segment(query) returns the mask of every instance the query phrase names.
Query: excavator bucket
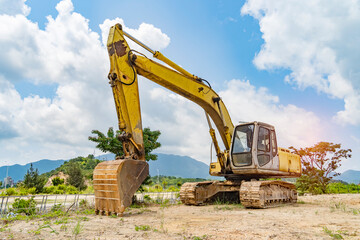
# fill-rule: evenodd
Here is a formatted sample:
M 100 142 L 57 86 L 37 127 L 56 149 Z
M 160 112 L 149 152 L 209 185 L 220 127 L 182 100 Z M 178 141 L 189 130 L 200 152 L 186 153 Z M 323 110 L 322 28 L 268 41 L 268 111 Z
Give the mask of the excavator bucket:
M 104 214 L 109 215 L 113 213 L 121 215 L 125 211 L 126 207 L 130 206 L 132 202 L 132 198 L 134 194 L 148 175 L 149 173 L 149 166 L 147 162 L 142 160 L 122 159 L 121 160 L 105 161 L 98 164 L 94 170 L 93 175 L 93 182 L 95 194 L 95 208 L 96 214 Z

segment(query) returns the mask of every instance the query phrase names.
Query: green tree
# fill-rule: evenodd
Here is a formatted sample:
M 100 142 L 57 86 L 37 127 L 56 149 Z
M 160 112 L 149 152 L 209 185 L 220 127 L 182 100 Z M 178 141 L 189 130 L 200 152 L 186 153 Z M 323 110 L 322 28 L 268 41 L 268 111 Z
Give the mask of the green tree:
M 61 179 L 60 177 L 56 177 L 52 179 L 52 182 L 53 186 L 57 186 L 64 183 L 64 179 Z
M 98 136 L 89 136 L 89 140 L 97 143 L 96 147 L 104 152 L 108 152 L 115 153 L 116 157 L 120 157 L 124 154 L 122 145 L 121 141 L 117 137 L 118 134 L 119 136 L 122 132 L 117 129 L 116 134 L 111 126 L 106 135 L 98 130 L 93 130 L 91 134 L 95 134 Z M 145 157 L 146 161 L 157 160 L 157 155 L 150 152 L 161 146 L 160 142 L 157 141 L 161 133 L 157 130 L 155 131 L 151 131 L 150 128 L 143 128 L 143 137 L 145 152 Z M 144 191 L 143 185 L 150 185 L 152 182 L 149 176 L 148 176 L 141 185 L 138 190 L 140 191 Z
M 67 183 L 79 189 L 79 190 L 83 190 L 86 189 L 87 186 L 85 185 L 84 176 L 81 170 L 79 163 L 75 162 L 69 162 L 68 166 L 67 164 L 66 172 L 69 176 L 67 180 Z
M 168 184 L 168 182 L 164 179 L 162 182 L 163 187 L 165 190 Z
M 41 193 L 46 183 L 46 177 L 39 175 L 38 169 L 34 169 L 32 164 L 31 163 L 29 171 L 28 169 L 26 174 L 25 174 L 23 183 L 25 188 L 34 188 L 36 189 L 36 193 Z
M 101 160 L 99 160 L 94 157 L 95 156 L 91 154 L 85 159 L 87 159 L 86 163 L 84 167 L 85 169 L 90 170 L 94 169 L 96 166 L 100 161 Z
M 152 160 L 157 160 L 157 155 L 155 154 L 151 154 L 152 151 L 160 147 L 161 146 L 160 142 L 157 141 L 161 133 L 157 129 L 156 131 L 152 131 L 148 128 L 144 128 L 143 133 L 144 142 L 145 154 L 145 158 L 147 161 Z
M 123 149 L 121 141 L 116 136 L 122 133 L 118 129 L 115 133 L 111 126 L 108 130 L 106 135 L 98 130 L 93 130 L 91 134 L 95 134 L 98 136 L 89 136 L 89 140 L 97 143 L 96 147 L 102 151 L 107 152 L 114 153 L 117 157 L 123 155 Z M 148 128 L 144 128 L 143 133 L 144 144 L 145 152 L 145 157 L 146 161 L 153 160 L 157 160 L 157 155 L 151 153 L 154 149 L 158 148 L 162 145 L 157 141 L 160 135 L 160 131 L 152 131 Z
M 298 178 L 296 184 L 300 192 L 308 192 L 316 194 L 326 193 L 327 186 L 332 178 L 341 174 L 334 171 L 341 166 L 341 161 L 351 157 L 352 149 L 341 149 L 341 144 L 337 144 L 326 142 L 320 142 L 311 147 L 297 149 L 293 147 L 290 147 L 294 153 L 300 155 L 302 164 L 302 176 Z
M 98 130 L 92 130 L 91 134 L 96 134 L 97 136 L 96 137 L 90 136 L 88 138 L 89 140 L 94 142 L 97 143 L 96 147 L 102 151 L 106 153 L 107 152 L 113 153 L 117 156 L 119 156 L 123 155 L 123 149 L 122 144 L 118 138 L 115 136 L 121 133 L 118 129 L 115 133 L 112 127 L 110 127 L 107 132 L 107 135 Z

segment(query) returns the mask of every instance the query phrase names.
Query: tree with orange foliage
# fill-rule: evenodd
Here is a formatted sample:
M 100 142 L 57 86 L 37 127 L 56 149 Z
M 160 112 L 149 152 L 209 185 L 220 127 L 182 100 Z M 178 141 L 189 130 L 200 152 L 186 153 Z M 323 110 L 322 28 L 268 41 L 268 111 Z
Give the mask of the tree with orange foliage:
M 341 144 L 337 144 L 326 142 L 320 142 L 311 147 L 297 149 L 293 147 L 289 147 L 294 153 L 300 155 L 302 164 L 302 176 L 298 178 L 296 184 L 299 191 L 303 193 L 306 192 L 317 194 L 326 193 L 327 186 L 332 178 L 341 174 L 334 171 L 341 166 L 341 161 L 348 158 L 351 158 L 352 149 L 341 149 Z

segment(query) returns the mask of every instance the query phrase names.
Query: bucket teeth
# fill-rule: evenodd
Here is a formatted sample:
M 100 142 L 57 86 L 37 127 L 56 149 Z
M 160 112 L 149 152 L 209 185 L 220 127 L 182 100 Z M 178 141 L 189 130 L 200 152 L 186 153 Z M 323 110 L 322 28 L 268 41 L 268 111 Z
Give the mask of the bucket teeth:
M 122 214 L 128 206 L 130 206 L 132 202 L 132 198 L 134 194 L 148 175 L 149 173 L 149 167 L 147 162 L 140 160 L 123 159 L 121 160 L 106 161 L 97 165 L 93 174 L 93 181 L 95 196 L 95 210 L 97 213 L 102 212 L 109 213 Z

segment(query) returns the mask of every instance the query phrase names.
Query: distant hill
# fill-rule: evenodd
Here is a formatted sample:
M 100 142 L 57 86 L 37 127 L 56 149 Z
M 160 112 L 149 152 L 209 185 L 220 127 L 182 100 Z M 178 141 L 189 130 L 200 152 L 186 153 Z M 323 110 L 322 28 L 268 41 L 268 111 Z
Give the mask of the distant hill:
M 149 162 L 150 176 L 156 176 L 159 172 L 159 175 L 180 177 L 185 178 L 214 178 L 209 175 L 209 166 L 206 164 L 189 157 L 169 154 L 158 153 L 158 160 Z M 33 167 L 38 169 L 40 174 L 48 172 L 57 168 L 63 164 L 67 160 L 52 160 L 44 159 L 33 163 Z M 15 182 L 22 180 L 27 171 L 30 167 L 30 163 L 25 165 L 15 165 L 9 166 L 8 172 L 8 176 L 11 176 Z M 95 157 L 98 159 L 101 160 L 114 160 L 115 156 L 114 154 L 106 154 Z M 0 182 L 6 177 L 6 172 L 7 166 L 2 166 L 4 167 L 0 167 Z
M 209 175 L 209 166 L 204 163 L 187 156 L 183 156 L 170 154 L 157 153 L 158 157 L 157 161 L 149 161 L 149 168 L 150 176 L 162 175 L 165 176 L 172 176 L 186 178 L 214 178 Z M 100 160 L 113 160 L 116 156 L 113 154 L 106 154 L 96 157 Z
M 159 173 L 160 175 L 171 176 L 186 178 L 210 178 L 209 171 L 209 166 L 204 163 L 187 156 L 183 156 L 168 154 L 164 154 L 158 153 L 158 160 L 149 162 L 150 175 L 155 176 Z
M 360 171 L 354 170 L 348 170 L 344 172 L 341 175 L 334 177 L 335 180 L 339 180 L 344 181 L 348 183 L 351 183 L 360 184 Z
M 159 175 L 180 177 L 185 178 L 191 178 L 220 179 L 209 175 L 209 166 L 204 163 L 187 156 L 183 156 L 158 153 L 158 160 L 149 162 L 150 175 L 153 176 Z M 63 164 L 67 160 L 54 160 L 44 159 L 33 163 L 34 168 L 38 169 L 40 174 L 48 172 L 57 168 Z M 27 171 L 30 167 L 30 162 L 29 164 L 23 165 L 16 164 L 8 167 L 8 176 L 11 176 L 15 182 L 22 180 Z M 340 180 L 349 183 L 360 184 L 360 171 L 354 170 L 347 170 L 340 175 L 334 178 L 334 180 Z M 115 155 L 110 153 L 95 157 L 100 160 L 114 160 Z M 7 165 L 0 167 L 0 181 L 2 181 L 6 176 Z
M 52 170 L 58 167 L 63 164 L 65 160 L 54 160 L 44 159 L 36 162 L 33 162 L 33 167 L 38 169 L 40 174 L 51 171 Z M 29 168 L 30 168 L 30 163 L 29 163 L 25 165 L 14 164 L 16 165 L 14 165 L 8 166 L 8 176 L 12 177 L 15 183 L 16 182 L 20 180 L 23 180 L 24 176 Z M 4 181 L 3 180 L 6 176 L 7 166 L 3 166 L 1 167 L 0 168 L 0 181 Z

